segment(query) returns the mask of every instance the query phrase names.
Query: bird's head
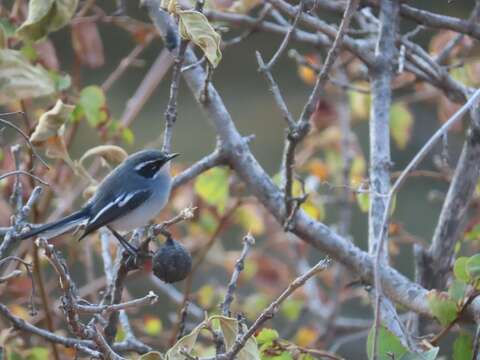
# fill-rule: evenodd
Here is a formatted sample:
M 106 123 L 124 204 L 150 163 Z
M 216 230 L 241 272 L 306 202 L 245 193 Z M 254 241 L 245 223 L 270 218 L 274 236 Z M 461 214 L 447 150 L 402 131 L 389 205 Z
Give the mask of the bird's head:
M 179 155 L 178 153 L 167 153 L 163 151 L 157 150 L 149 149 L 140 151 L 129 156 L 125 161 L 125 165 L 132 168 L 137 174 L 145 178 L 154 178 L 161 170 L 166 168 L 166 166 L 169 162 L 171 160 Z

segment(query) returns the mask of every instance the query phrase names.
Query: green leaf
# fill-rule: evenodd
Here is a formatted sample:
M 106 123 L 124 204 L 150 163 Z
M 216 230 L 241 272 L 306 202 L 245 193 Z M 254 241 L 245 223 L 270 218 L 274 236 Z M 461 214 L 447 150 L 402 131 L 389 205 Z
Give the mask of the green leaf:
M 20 100 L 39 97 L 49 95 L 55 92 L 55 86 L 47 71 L 39 65 L 35 66 L 29 63 L 27 59 L 18 51 L 6 49 L 0 49 L 0 104 L 5 104 Z
M 284 351 L 278 355 L 274 355 L 272 356 L 267 353 L 262 353 L 261 359 L 264 360 L 292 360 L 293 358 L 289 351 Z
M 466 268 L 467 266 L 467 262 L 469 258 L 465 257 L 460 257 L 456 259 L 454 266 L 454 274 L 456 278 L 457 279 L 467 283 L 470 281 L 469 275 Z
M 434 290 L 431 290 L 427 296 L 427 301 L 430 309 L 432 313 L 442 325 L 446 326 L 456 319 L 457 315 L 457 307 L 456 302 L 438 293 Z
M 279 338 L 279 336 L 278 332 L 274 329 L 267 328 L 263 328 L 258 334 L 256 337 L 257 343 L 260 345 L 267 343 L 271 343 Z
M 303 307 L 304 302 L 301 300 L 290 298 L 289 298 L 282 304 L 280 310 L 283 315 L 290 321 L 293 321 L 297 320 L 300 314 Z
M 164 360 L 164 359 L 163 355 L 159 352 L 155 351 L 152 351 L 145 354 L 141 355 L 139 359 L 142 360 Z
M 439 347 L 436 347 L 422 353 L 408 353 L 403 356 L 402 356 L 400 360 L 435 360 L 437 357 L 439 351 Z
M 463 281 L 457 280 L 455 279 L 450 285 L 448 291 L 449 296 L 450 298 L 458 303 L 463 300 L 463 299 L 465 295 L 466 285 Z
M 475 282 L 480 279 L 480 254 L 476 254 L 466 260 L 466 271 L 469 277 L 470 281 L 471 282 Z
M 209 22 L 205 15 L 197 11 L 191 10 L 187 10 L 185 11 L 179 11 L 177 15 L 179 16 L 179 30 L 180 34 L 183 39 L 191 40 L 196 45 L 202 49 L 207 59 L 213 67 L 217 67 L 222 57 L 220 49 L 221 36 L 216 32 Z
M 78 0 L 30 0 L 28 10 L 27 18 L 17 31 L 17 33 L 21 38 L 36 41 L 42 39 L 49 33 L 57 30 L 68 24 L 74 14 L 78 4 Z
M 217 167 L 205 172 L 196 178 L 194 187 L 196 192 L 202 200 L 211 205 L 216 206 L 217 210 L 222 214 L 225 209 L 229 194 L 229 186 L 228 182 L 229 174 L 228 169 Z
M 121 137 L 124 142 L 129 145 L 131 145 L 134 143 L 135 137 L 133 131 L 129 128 L 123 128 L 121 131 Z
M 453 360 L 469 360 L 473 358 L 473 339 L 471 335 L 463 331 L 455 340 L 453 346 L 453 355 L 452 353 Z
M 390 114 L 390 123 L 391 135 L 394 141 L 398 148 L 403 150 L 406 146 L 410 138 L 413 125 L 414 119 L 412 114 L 408 108 L 404 103 L 396 103 L 391 107 Z
M 55 71 L 49 71 L 49 74 L 53 81 L 54 81 L 56 90 L 59 91 L 63 91 L 68 89 L 71 85 L 71 77 L 67 74 L 63 75 Z
M 383 360 L 400 359 L 403 355 L 407 353 L 407 349 L 403 346 L 398 338 L 394 334 L 381 325 L 378 329 L 377 356 L 377 360 Z M 372 327 L 369 333 L 367 340 L 367 353 L 369 359 L 373 359 L 373 354 L 374 328 Z
M 367 213 L 369 210 L 369 196 L 368 192 L 360 192 L 362 193 L 357 193 L 356 196 L 357 203 L 359 207 L 362 212 Z
M 77 106 L 80 106 L 83 113 L 87 119 L 91 126 L 96 126 L 106 121 L 108 117 L 106 110 L 106 100 L 105 95 L 103 91 L 100 87 L 95 85 L 84 87 L 81 91 L 79 101 Z
M 29 353 L 25 360 L 44 360 L 49 359 L 50 353 L 50 352 L 47 348 L 43 347 L 37 347 L 32 347 L 29 351 Z

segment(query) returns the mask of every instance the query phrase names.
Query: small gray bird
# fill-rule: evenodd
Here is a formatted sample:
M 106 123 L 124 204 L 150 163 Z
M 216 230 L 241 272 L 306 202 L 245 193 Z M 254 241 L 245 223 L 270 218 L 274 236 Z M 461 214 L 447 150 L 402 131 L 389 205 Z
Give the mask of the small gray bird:
M 112 230 L 119 241 L 130 254 L 134 255 L 136 249 L 118 234 L 117 231 L 129 231 L 147 225 L 149 221 L 158 215 L 168 201 L 172 185 L 172 178 L 170 174 L 170 161 L 180 154 L 174 153 L 170 154 L 157 150 L 150 149 L 137 152 L 129 156 L 106 177 L 99 186 L 94 196 L 79 210 L 57 221 L 42 225 L 27 232 L 19 235 L 18 239 L 22 240 L 38 235 L 48 238 L 57 236 L 80 226 L 84 227 L 84 231 L 80 239 L 103 226 L 107 226 Z

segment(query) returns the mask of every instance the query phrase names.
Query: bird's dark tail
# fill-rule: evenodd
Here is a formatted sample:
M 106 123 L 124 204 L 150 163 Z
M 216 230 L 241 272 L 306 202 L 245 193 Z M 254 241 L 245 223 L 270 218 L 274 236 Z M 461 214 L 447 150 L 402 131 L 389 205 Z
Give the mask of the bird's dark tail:
M 48 239 L 62 234 L 80 225 L 85 222 L 89 218 L 87 209 L 82 209 L 57 221 L 42 225 L 31 230 L 18 236 L 17 239 L 24 240 L 35 236 L 40 235 Z

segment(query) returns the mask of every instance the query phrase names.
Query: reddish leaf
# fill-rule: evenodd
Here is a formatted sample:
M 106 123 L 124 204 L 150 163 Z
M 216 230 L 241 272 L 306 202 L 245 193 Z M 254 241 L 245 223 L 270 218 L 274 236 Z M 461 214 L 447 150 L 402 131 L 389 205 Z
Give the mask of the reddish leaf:
M 38 56 L 38 60 L 45 68 L 55 70 L 59 70 L 59 63 L 54 45 L 49 39 L 34 44 L 34 46 Z
M 103 45 L 96 22 L 84 21 L 82 22 L 77 22 L 72 24 L 72 38 L 73 46 L 76 55 L 79 59 L 81 63 L 91 68 L 97 68 L 103 66 L 105 61 Z

